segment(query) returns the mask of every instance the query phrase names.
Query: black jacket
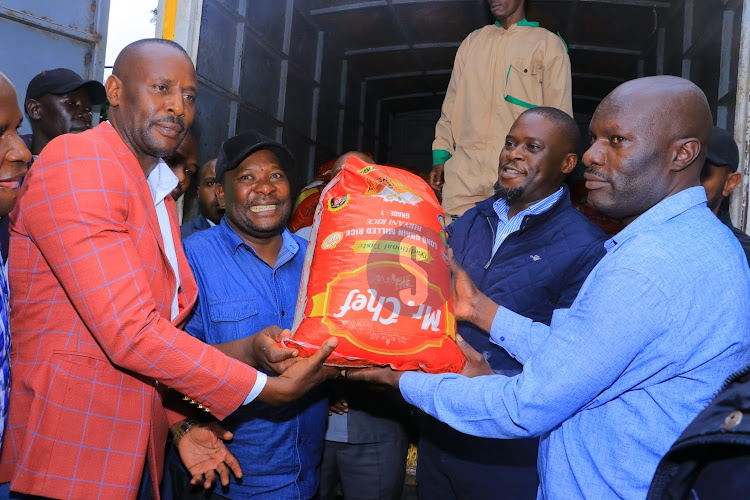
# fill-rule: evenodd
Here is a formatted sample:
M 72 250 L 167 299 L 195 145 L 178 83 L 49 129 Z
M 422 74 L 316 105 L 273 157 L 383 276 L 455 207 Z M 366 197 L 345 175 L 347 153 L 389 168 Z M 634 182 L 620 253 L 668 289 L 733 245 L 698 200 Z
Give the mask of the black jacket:
M 750 365 L 727 379 L 718 394 L 711 402 L 694 420 L 672 446 L 659 464 L 648 493 L 647 500 L 669 500 L 698 499 L 702 500 L 750 498 Z
M 499 219 L 493 208 L 494 196 L 482 201 L 448 226 L 449 242 L 455 257 L 479 289 L 496 303 L 532 320 L 549 325 L 554 309 L 570 307 L 586 278 L 606 252 L 604 244 L 608 236 L 589 220 L 571 204 L 568 187 L 564 185 L 564 194 L 550 209 L 538 215 L 527 215 L 522 222 L 520 230 L 509 235 L 493 257 L 492 250 Z M 502 348 L 490 342 L 488 334 L 470 323 L 460 321 L 457 332 L 477 350 L 484 353 L 493 369 L 502 370 L 510 376 L 521 372 L 521 365 Z
M 750 236 L 733 226 L 731 220 L 730 215 L 728 211 L 720 211 L 718 215 L 719 219 L 731 230 L 740 243 L 745 254 L 748 260 L 748 264 L 750 265 Z M 750 499 L 750 494 L 748 496 Z

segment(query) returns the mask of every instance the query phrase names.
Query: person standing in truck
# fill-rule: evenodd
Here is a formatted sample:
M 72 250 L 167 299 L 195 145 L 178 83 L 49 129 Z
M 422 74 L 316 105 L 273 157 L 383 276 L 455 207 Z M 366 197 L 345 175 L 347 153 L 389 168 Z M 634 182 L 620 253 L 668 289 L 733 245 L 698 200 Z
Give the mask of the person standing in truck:
M 430 186 L 442 192 L 442 204 L 449 218 L 455 219 L 473 206 L 493 194 L 493 185 L 496 179 L 498 159 L 507 133 L 514 121 L 524 110 L 538 106 L 556 107 L 572 115 L 571 78 L 570 62 L 565 44 L 560 37 L 540 27 L 538 23 L 525 20 L 524 0 L 487 0 L 496 23 L 474 31 L 459 46 L 432 147 L 433 167 L 430 176 Z

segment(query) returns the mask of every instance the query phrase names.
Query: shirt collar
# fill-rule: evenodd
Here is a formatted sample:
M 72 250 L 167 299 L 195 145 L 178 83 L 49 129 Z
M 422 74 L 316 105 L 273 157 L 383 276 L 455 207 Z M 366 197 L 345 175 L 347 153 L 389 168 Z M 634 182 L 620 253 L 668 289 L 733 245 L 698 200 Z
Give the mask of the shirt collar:
M 152 169 L 147 178 L 147 182 L 155 205 L 160 202 L 178 185 L 178 179 L 163 160 L 159 159 L 156 167 Z
M 515 217 L 523 217 L 527 215 L 539 215 L 548 209 L 558 201 L 563 194 L 564 190 L 562 186 L 558 190 L 547 197 L 537 202 L 525 209 L 519 212 Z M 501 220 L 506 221 L 508 220 L 509 207 L 505 199 L 500 198 L 493 203 L 493 208 L 495 212 Z
M 705 191 L 702 186 L 696 186 L 679 192 L 664 199 L 639 216 L 622 230 L 604 243 L 605 248 L 608 253 L 611 250 L 628 239 L 642 232 L 646 231 L 679 215 L 691 208 L 701 204 L 705 205 L 707 199 Z
M 246 243 L 228 223 L 226 217 L 223 217 L 217 227 L 219 227 L 219 234 L 222 240 L 227 246 L 231 253 L 235 253 L 239 247 L 245 246 L 256 256 L 255 250 Z M 286 227 L 282 233 L 282 248 L 280 252 L 280 257 L 286 251 L 293 257 L 299 251 L 300 246 Z M 277 261 L 276 268 L 287 261 L 280 258 Z
M 515 24 L 518 26 L 538 27 L 541 25 L 537 22 L 528 21 L 524 18 L 517 23 Z M 498 27 L 502 28 L 501 22 L 496 20 L 494 24 Z

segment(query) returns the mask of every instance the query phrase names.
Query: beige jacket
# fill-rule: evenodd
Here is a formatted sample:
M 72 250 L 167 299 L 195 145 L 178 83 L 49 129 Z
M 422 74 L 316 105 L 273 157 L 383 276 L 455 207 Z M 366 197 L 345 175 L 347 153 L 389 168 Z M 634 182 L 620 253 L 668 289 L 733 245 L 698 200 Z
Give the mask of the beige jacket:
M 542 105 L 556 107 L 572 115 L 571 78 L 570 62 L 565 45 L 561 38 L 545 29 L 521 21 L 507 30 L 496 25 L 489 25 L 470 34 L 459 47 L 442 109 L 442 115 L 436 126 L 436 136 L 432 148 L 436 158 L 448 155 L 435 150 L 447 151 L 452 157 L 445 162 L 443 196 L 443 207 L 448 214 L 461 215 L 476 203 L 492 195 L 497 176 L 499 156 L 505 142 L 505 137 L 516 118 L 527 108 Z

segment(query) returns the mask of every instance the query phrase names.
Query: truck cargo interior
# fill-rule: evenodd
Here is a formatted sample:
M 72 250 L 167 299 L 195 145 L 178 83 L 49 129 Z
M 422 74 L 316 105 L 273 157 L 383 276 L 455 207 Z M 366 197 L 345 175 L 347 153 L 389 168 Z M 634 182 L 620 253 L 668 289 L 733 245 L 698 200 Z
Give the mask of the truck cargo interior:
M 183 44 L 195 60 L 201 89 L 195 126 L 202 160 L 214 155 L 222 140 L 241 130 L 254 128 L 285 143 L 297 157 L 292 189 L 299 189 L 315 176 L 316 166 L 351 148 L 372 153 L 378 162 L 413 167 L 427 173 L 431 167 L 431 142 L 457 49 L 467 34 L 494 21 L 484 0 L 160 0 L 156 31 Z M 576 120 L 584 131 L 598 102 L 620 83 L 640 76 L 666 74 L 685 76 L 699 85 L 706 93 L 717 125 L 734 133 L 736 114 L 745 124 L 747 67 L 740 53 L 750 54 L 742 43 L 744 0 L 526 0 L 527 19 L 561 36 L 567 45 L 572 66 L 573 107 Z M 26 40 L 41 33 L 33 43 L 15 44 L 13 51 L 28 58 L 43 39 L 71 49 L 61 57 L 68 66 L 92 78 L 101 78 L 109 0 L 76 0 L 83 8 L 60 12 L 45 1 L 6 0 L 0 8 L 0 40 Z M 741 192 L 736 195 L 732 213 L 741 227 L 745 228 L 748 184 L 746 179 Z M 741 157 L 746 156 L 744 125 L 734 134 L 741 146 Z M 28 81 L 36 69 L 26 71 L 17 81 Z
M 376 0 L 298 0 L 294 2 L 204 0 L 197 63 L 202 86 L 198 122 L 204 150 L 210 150 L 236 129 L 255 128 L 282 139 L 295 152 L 301 181 L 310 177 L 315 166 L 345 150 L 354 149 L 372 152 L 377 161 L 429 170 L 434 130 L 459 43 L 472 31 L 494 21 L 485 0 L 452 1 Z M 624 0 L 605 1 L 527 0 L 527 18 L 562 36 L 569 49 L 573 79 L 573 106 L 576 120 L 585 128 L 598 102 L 620 83 L 639 76 L 661 74 L 683 75 L 694 81 L 708 94 L 717 123 L 732 130 L 739 42 L 742 2 L 714 0 L 662 1 Z

